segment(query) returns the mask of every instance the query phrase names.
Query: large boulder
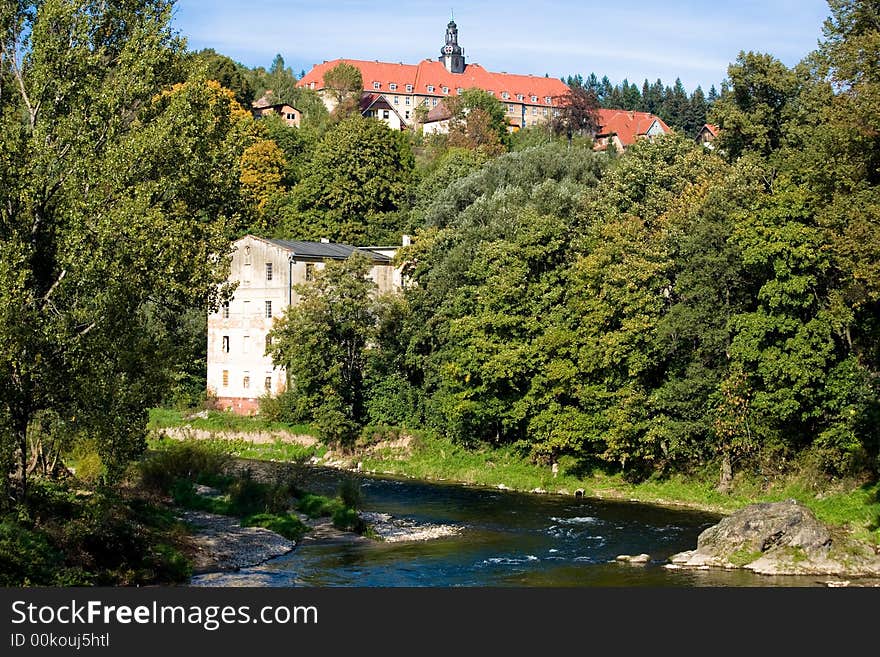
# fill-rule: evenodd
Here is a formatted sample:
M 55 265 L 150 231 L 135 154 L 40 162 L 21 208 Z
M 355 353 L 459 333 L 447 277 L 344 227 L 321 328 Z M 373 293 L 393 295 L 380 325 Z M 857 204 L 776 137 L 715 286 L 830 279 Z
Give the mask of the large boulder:
M 746 568 L 762 574 L 810 574 L 861 575 L 870 576 L 880 574 L 880 562 L 869 546 L 844 538 L 834 539 L 828 528 L 818 520 L 810 509 L 795 500 L 788 500 L 783 502 L 754 504 L 744 508 L 703 531 L 699 536 L 696 549 L 675 555 L 670 559 L 674 565 L 685 567 L 699 567 Z

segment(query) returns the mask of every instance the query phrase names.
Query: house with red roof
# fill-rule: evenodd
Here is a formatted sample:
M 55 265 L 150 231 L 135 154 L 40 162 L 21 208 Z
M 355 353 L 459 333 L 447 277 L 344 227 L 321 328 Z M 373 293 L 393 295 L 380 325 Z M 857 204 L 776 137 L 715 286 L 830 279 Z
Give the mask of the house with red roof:
M 453 20 L 447 26 L 445 43 L 438 59 L 425 59 L 417 64 L 394 63 L 348 59 L 338 59 L 315 65 L 297 84 L 318 92 L 331 112 L 336 103 L 330 94 L 325 92 L 324 74 L 342 62 L 358 67 L 362 77 L 364 94 L 381 94 L 400 117 L 406 127 L 415 126 L 417 107 L 426 107 L 429 112 L 440 104 L 444 98 L 461 94 L 466 89 L 479 88 L 496 97 L 505 107 L 509 126 L 514 129 L 545 123 L 557 112 L 569 90 L 568 86 L 560 80 L 554 78 L 491 72 L 479 65 L 466 63 L 463 49 L 458 42 L 458 28 Z M 389 126 L 394 122 L 389 111 Z
M 717 125 L 706 123 L 699 131 L 695 139 L 697 143 L 707 148 L 714 148 L 712 143 L 718 135 L 719 129 Z
M 270 89 L 259 99 L 252 102 L 252 107 L 251 111 L 254 118 L 259 119 L 272 114 L 279 114 L 289 127 L 299 127 L 301 123 L 302 115 L 300 110 L 286 103 L 281 103 L 273 102 L 274 98 Z
M 620 153 L 641 138 L 651 138 L 671 132 L 670 127 L 660 118 L 650 113 L 634 111 L 601 108 L 597 110 L 599 126 L 595 138 L 594 149 L 599 150 L 606 150 L 611 143 Z

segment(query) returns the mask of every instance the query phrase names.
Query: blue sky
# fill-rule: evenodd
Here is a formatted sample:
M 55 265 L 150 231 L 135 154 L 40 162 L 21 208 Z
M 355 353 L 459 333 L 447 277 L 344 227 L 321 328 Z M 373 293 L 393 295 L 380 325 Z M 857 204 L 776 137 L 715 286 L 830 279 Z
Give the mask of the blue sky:
M 693 0 L 667 0 L 663 2 L 634 2 L 555 0 L 525 0 L 449 2 L 414 0 L 383 3 L 379 0 L 336 0 L 331 2 L 288 0 L 178 0 L 173 23 L 194 50 L 210 47 L 246 65 L 268 67 L 277 52 L 297 74 L 320 62 L 341 57 L 410 63 L 438 56 L 452 9 L 468 62 L 481 64 L 490 70 L 558 77 L 576 73 L 606 75 L 616 83 L 627 77 L 632 83 L 660 78 L 669 85 L 679 76 L 689 92 L 699 84 L 707 91 L 712 84 L 719 85 L 740 50 L 769 52 L 791 67 L 816 47 L 828 9 L 825 0 L 751 0 L 704 2 Z

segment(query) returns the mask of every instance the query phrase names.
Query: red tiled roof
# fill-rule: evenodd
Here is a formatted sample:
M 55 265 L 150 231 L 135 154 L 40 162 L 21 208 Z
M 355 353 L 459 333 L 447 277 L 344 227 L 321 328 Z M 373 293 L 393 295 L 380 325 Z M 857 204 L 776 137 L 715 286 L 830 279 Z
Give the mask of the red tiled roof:
M 717 137 L 719 131 L 719 127 L 717 125 L 705 123 L 704 128 L 708 130 L 713 137 Z
M 628 146 L 635 142 L 638 136 L 642 136 L 646 134 L 656 120 L 661 128 L 666 134 L 671 131 L 668 125 L 660 118 L 651 113 L 612 109 L 598 109 L 599 127 L 597 136 L 601 137 L 616 134 L 623 145 Z
M 479 88 L 493 93 L 495 97 L 503 102 L 516 101 L 518 95 L 524 96 L 523 102 L 547 105 L 545 98 L 555 99 L 568 93 L 569 89 L 560 79 L 502 73 L 495 73 L 488 71 L 478 64 L 468 64 L 462 74 L 449 73 L 440 61 L 426 59 L 415 65 L 346 59 L 337 59 L 317 65 L 296 84 L 301 87 L 311 87 L 312 82 L 316 91 L 324 88 L 323 74 L 340 63 L 345 62 L 358 68 L 362 74 L 364 92 L 373 92 L 444 96 L 443 87 L 447 87 L 449 95 L 455 95 L 457 89 Z M 405 85 L 412 85 L 413 90 L 408 92 Z M 505 91 L 509 94 L 509 98 L 501 97 Z M 391 89 L 390 84 L 397 84 L 396 90 Z M 378 81 L 379 89 L 373 87 Z M 536 101 L 531 100 L 532 95 L 536 97 Z M 558 100 L 550 103 L 558 105 Z

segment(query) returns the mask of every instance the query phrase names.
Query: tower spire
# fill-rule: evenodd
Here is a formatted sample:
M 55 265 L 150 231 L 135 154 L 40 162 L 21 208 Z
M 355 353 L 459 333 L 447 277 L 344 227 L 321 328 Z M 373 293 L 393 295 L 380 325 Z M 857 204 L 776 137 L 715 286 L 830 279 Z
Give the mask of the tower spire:
M 445 68 L 452 73 L 460 73 L 464 72 L 465 64 L 464 52 L 458 43 L 458 29 L 453 17 L 447 25 L 445 40 L 445 44 L 441 49 L 441 54 L 440 61 L 444 63 Z

